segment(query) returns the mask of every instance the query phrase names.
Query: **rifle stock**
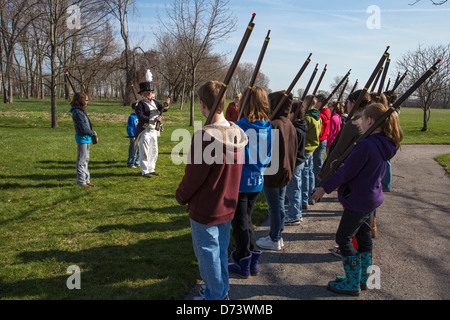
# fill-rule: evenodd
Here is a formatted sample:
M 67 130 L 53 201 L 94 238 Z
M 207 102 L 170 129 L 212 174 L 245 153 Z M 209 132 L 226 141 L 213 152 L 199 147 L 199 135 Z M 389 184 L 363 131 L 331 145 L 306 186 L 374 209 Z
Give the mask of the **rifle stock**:
M 268 30 L 268 33 L 264 41 L 257 63 L 253 72 L 253 74 L 248 87 L 248 90 L 245 91 L 239 110 L 238 120 L 240 120 L 243 114 L 250 97 L 252 88 L 253 88 L 255 83 L 266 51 L 269 43 L 270 41 L 270 37 L 269 37 L 271 30 Z
M 270 121 L 274 119 L 291 92 L 294 87 L 303 73 L 310 62 L 310 58 L 312 54 L 311 52 L 308 57 L 294 79 L 278 104 L 272 113 L 270 117 Z
M 218 106 L 224 95 L 226 90 L 235 70 L 242 55 L 246 45 L 255 25 L 253 21 L 257 13 L 253 13 L 250 21 L 247 27 L 238 49 L 228 71 L 218 95 L 216 98 L 207 118 L 205 125 L 209 125 L 214 115 L 216 114 Z
M 421 85 L 437 70 L 437 64 L 441 62 L 441 59 L 438 59 L 432 67 L 430 68 L 398 99 L 395 102 L 382 116 L 376 120 L 372 126 L 357 139 L 354 143 L 349 146 L 346 150 L 332 165 L 332 169 L 328 175 L 322 178 L 318 186 L 319 188 L 327 178 L 328 179 L 345 160 L 349 155 L 353 149 L 356 144 L 360 141 L 366 138 L 374 132 L 394 111 L 398 110 L 402 103 Z

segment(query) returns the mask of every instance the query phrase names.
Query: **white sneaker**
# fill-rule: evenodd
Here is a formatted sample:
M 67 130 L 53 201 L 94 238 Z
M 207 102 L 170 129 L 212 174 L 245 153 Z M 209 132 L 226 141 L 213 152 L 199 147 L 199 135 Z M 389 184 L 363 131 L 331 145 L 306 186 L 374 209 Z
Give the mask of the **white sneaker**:
M 281 239 L 277 241 L 273 242 L 269 235 L 265 237 L 261 238 L 255 243 L 262 249 L 274 250 L 278 251 L 282 249 L 282 241 Z

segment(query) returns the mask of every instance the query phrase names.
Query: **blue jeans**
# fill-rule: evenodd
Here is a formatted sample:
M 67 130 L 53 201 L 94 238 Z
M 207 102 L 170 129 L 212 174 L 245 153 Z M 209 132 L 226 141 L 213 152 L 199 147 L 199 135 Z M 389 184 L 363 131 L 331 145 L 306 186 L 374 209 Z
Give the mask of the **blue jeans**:
M 320 172 L 322 168 L 324 160 L 325 150 L 326 152 L 327 139 L 326 139 L 322 141 L 321 141 L 318 146 L 313 153 L 313 169 L 314 177 L 316 177 Z
M 204 225 L 196 222 L 190 219 L 193 248 L 198 261 L 200 274 L 206 286 L 205 295 L 205 300 L 224 300 L 227 296 L 229 289 L 228 258 L 228 248 L 230 240 L 230 235 L 231 221 L 216 225 Z
M 288 205 L 287 215 L 290 219 L 295 220 L 299 220 L 302 216 L 302 172 L 304 168 L 305 164 L 303 162 L 302 164 L 296 165 L 294 169 L 294 175 L 287 186 L 286 190 L 286 194 L 289 202 Z
M 276 242 L 281 239 L 281 234 L 284 229 L 285 211 L 284 205 L 285 203 L 286 186 L 279 188 L 273 188 L 265 186 L 264 185 L 263 190 L 268 205 L 268 209 L 270 217 L 270 230 L 269 235 L 272 241 Z
M 313 170 L 313 154 L 309 155 L 306 155 L 306 159 L 304 169 L 302 172 L 302 205 L 308 205 L 308 201 L 312 200 L 311 195 L 315 185 L 315 178 Z
M 129 146 L 128 155 L 127 166 L 130 167 L 139 165 L 139 151 L 138 147 L 136 150 L 134 147 L 135 142 L 130 138 L 130 142 Z

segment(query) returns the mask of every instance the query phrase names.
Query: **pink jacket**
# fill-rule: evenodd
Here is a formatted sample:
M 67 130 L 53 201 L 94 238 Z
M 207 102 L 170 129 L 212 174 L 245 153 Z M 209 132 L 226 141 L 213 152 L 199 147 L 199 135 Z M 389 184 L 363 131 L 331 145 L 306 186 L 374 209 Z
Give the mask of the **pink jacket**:
M 340 130 L 341 122 L 341 116 L 340 116 L 336 113 L 334 113 L 331 118 L 330 120 L 329 127 L 329 134 L 327 142 L 327 148 L 330 147 Z

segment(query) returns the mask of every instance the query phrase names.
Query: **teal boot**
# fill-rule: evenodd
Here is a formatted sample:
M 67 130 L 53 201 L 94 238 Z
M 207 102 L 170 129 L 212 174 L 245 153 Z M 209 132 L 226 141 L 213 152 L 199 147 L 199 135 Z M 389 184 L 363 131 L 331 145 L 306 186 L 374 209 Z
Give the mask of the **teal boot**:
M 361 273 L 361 277 L 360 284 L 361 290 L 367 290 L 367 283 L 369 276 L 368 269 L 372 264 L 372 252 L 369 252 L 365 253 L 360 253 Z
M 361 274 L 360 289 L 363 290 L 368 290 L 367 283 L 369 276 L 368 269 L 372 264 L 372 252 L 368 252 L 366 253 L 357 253 L 358 256 L 360 256 L 361 270 Z M 345 281 L 346 278 L 343 276 L 337 276 L 335 282 L 340 282 Z
M 360 256 L 356 255 L 357 256 L 351 256 L 343 257 L 342 260 L 343 265 L 346 276 L 344 281 L 336 282 L 329 282 L 327 287 L 330 291 L 341 294 L 347 294 L 357 296 L 360 294 L 361 268 L 361 260 Z

